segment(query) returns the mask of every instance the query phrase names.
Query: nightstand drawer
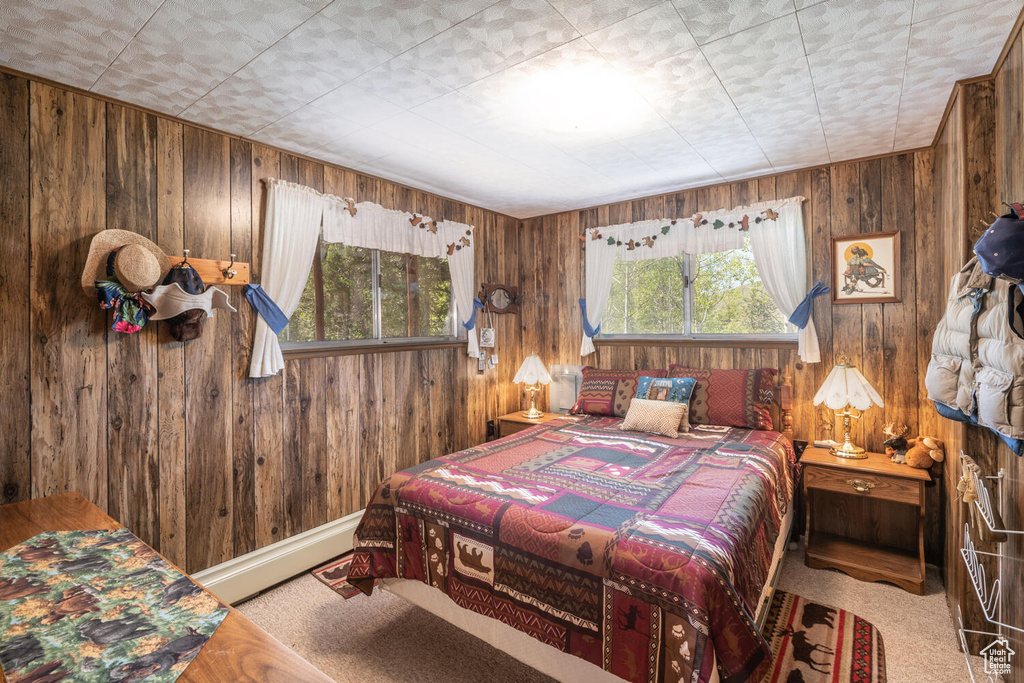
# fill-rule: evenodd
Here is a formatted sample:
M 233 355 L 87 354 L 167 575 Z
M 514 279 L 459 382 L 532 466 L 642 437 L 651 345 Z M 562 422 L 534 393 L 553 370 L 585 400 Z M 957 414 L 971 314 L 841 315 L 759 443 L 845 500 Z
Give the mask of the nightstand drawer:
M 917 481 L 863 472 L 834 470 L 822 467 L 807 467 L 804 472 L 804 483 L 807 488 L 823 489 L 840 493 L 868 496 L 892 501 L 917 505 L 921 503 L 921 483 Z

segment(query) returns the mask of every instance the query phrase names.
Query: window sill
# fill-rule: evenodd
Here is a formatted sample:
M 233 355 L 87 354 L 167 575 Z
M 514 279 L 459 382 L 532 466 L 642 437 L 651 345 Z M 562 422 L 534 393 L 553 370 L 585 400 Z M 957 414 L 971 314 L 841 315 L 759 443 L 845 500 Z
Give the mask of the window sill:
M 466 347 L 466 340 L 452 339 L 435 340 L 423 339 L 406 340 L 397 339 L 386 341 L 325 342 L 285 343 L 281 344 L 284 360 L 328 357 L 422 350 L 457 348 Z
M 736 336 L 710 335 L 694 337 L 688 337 L 673 335 L 617 335 L 608 337 L 596 337 L 592 340 L 596 346 L 654 346 L 751 348 L 768 349 L 798 349 L 798 342 L 795 336 L 791 337 L 779 335 L 758 335 Z

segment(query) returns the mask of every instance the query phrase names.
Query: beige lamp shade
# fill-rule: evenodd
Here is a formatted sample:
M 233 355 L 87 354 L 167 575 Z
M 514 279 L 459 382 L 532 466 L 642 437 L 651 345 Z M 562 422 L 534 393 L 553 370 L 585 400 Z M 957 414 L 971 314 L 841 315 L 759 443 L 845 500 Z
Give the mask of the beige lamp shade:
M 524 361 L 513 379 L 513 383 L 524 383 L 528 385 L 547 384 L 552 380 L 546 368 L 541 360 L 535 353 L 531 353 Z
M 859 370 L 849 363 L 840 363 L 834 367 L 813 399 L 814 406 L 824 403 L 830 409 L 838 411 L 850 406 L 862 411 L 867 409 L 874 405 L 883 406 L 882 398 L 873 388 Z

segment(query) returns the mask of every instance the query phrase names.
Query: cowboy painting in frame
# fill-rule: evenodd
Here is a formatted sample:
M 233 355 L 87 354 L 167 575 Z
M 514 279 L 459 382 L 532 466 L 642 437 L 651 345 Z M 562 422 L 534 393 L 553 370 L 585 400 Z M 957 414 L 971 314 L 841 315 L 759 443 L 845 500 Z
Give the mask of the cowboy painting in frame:
M 832 236 L 832 303 L 837 304 L 896 303 L 901 301 L 900 233 L 896 231 Z

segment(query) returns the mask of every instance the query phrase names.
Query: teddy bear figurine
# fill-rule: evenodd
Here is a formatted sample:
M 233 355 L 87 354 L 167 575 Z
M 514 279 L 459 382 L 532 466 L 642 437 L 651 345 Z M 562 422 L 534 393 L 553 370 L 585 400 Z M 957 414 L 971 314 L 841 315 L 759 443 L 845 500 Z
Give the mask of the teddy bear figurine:
M 936 462 L 942 462 L 944 458 L 944 443 L 936 438 L 924 436 L 919 437 L 908 441 L 909 448 L 905 455 L 907 465 L 919 469 L 928 469 Z

